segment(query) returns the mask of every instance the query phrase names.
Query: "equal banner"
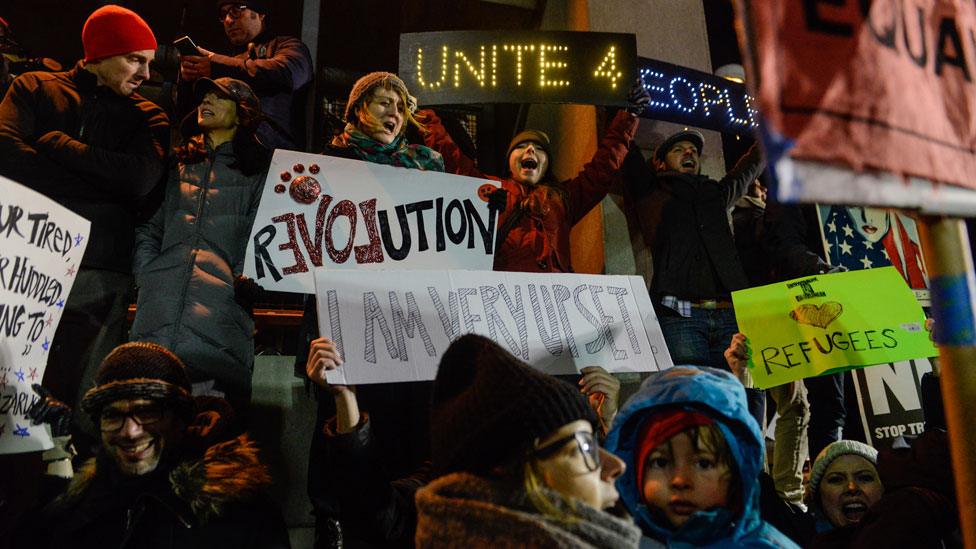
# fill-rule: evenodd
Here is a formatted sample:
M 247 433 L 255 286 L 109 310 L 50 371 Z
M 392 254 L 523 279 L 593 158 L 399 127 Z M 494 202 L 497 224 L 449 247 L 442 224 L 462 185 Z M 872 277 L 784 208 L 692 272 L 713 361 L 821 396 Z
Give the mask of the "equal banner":
M 497 182 L 435 172 L 401 168 L 353 160 L 276 149 L 252 229 L 246 255 L 244 273 L 267 290 L 314 294 L 313 270 L 323 266 L 329 269 L 492 269 L 498 212 L 488 209 L 488 195 L 499 187 Z
M 912 0 L 836 1 L 792 0 L 750 0 L 737 3 L 739 21 L 745 32 L 750 83 L 755 83 L 766 130 L 766 148 L 780 184 L 780 200 L 916 208 L 944 214 L 976 213 L 976 117 L 976 42 L 976 4 L 970 1 Z
M 924 328 L 925 317 L 912 292 L 894 267 L 814 276 L 733 292 L 732 297 L 740 331 L 748 337 L 751 354 L 749 366 L 757 387 L 764 389 L 792 381 L 847 369 L 925 357 L 936 356 L 937 352 Z
M 442 271 L 359 272 L 315 270 L 315 276 L 320 334 L 335 341 L 345 364 L 328 375 L 329 383 L 356 384 L 433 380 L 441 357 L 451 342 L 466 333 L 476 333 L 491 338 L 514 355 L 549 374 L 577 374 L 583 366 L 601 366 L 611 372 L 643 372 L 671 367 L 671 361 L 642 277 L 476 271 Z
M 0 302 L 0 454 L 18 453 L 45 450 L 53 446 L 48 426 L 32 424 L 24 415 L 37 398 L 31 386 L 42 381 L 51 344 L 87 245 L 90 223 L 86 220 L 40 194 L 0 176 Z

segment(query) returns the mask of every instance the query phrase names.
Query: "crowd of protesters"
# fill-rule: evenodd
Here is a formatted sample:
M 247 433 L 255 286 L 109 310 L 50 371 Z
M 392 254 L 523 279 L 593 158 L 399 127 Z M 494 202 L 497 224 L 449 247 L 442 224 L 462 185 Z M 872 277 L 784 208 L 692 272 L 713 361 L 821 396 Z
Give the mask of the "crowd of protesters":
M 936 373 L 922 380 L 926 418 L 925 434 L 880 452 L 862 441 L 842 439 L 845 417 L 843 375 L 794 382 L 763 392 L 750 387 L 748 334 L 739 334 L 730 292 L 770 282 L 836 269 L 824 261 L 804 209 L 765 203 L 764 158 L 756 145 L 719 180 L 701 173 L 704 137 L 692 129 L 665 138 L 648 162 L 634 142 L 640 113 L 651 97 L 636 83 L 582 171 L 564 182 L 553 176 L 552 139 L 541 130 L 527 129 L 514 136 L 506 152 L 507 173 L 486 174 L 460 149 L 433 110 L 415 111 L 416 100 L 395 73 L 375 72 L 363 76 L 350 90 L 341 131 L 318 153 L 403 168 L 495 179 L 502 184 L 487 200 L 499 214 L 494 270 L 572 273 L 568 231 L 620 181 L 654 261 L 648 288 L 675 367 L 648 376 L 627 402 L 619 402 L 620 381 L 596 365 L 569 379 L 542 374 L 483 336 L 463 335 L 442 355 L 434 382 L 352 386 L 329 384 L 325 373 L 344 365 L 338 346 L 318 333 L 314 297 L 307 300 L 295 365 L 316 389 L 318 412 L 310 443 L 308 489 L 316 517 L 316 546 L 667 547 L 926 547 L 959 545 L 959 529 Z M 158 44 L 146 22 L 127 8 L 109 5 L 92 12 L 81 31 L 85 58 L 67 72 L 29 72 L 13 80 L 0 106 L 0 174 L 42 193 L 92 222 L 90 241 L 52 346 L 47 372 L 29 416 L 52 427 L 56 447 L 40 456 L 48 475 L 24 478 L 38 493 L 35 509 L 5 507 L 3 541 L 31 547 L 288 547 L 283 516 L 264 492 L 272 480 L 247 432 L 255 329 L 246 298 L 255 285 L 242 276 L 245 246 L 275 148 L 304 149 L 304 97 L 315 69 L 301 40 L 271 33 L 269 2 L 218 0 L 216 12 L 235 51 L 227 56 L 201 48 L 181 58 L 177 111 L 168 115 L 138 94 Z M 778 413 L 772 457 L 765 452 L 766 397 Z M 135 322 L 128 332 L 124 315 L 137 290 Z M 180 144 L 169 152 L 171 117 Z M 411 142 L 406 129 L 415 128 L 422 141 Z

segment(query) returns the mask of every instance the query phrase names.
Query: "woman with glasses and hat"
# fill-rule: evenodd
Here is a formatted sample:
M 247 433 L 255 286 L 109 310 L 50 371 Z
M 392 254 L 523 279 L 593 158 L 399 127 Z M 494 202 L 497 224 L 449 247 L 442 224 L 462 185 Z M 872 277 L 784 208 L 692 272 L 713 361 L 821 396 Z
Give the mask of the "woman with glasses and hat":
M 595 435 L 599 420 L 577 388 L 531 368 L 485 337 L 468 334 L 455 341 L 442 357 L 435 382 L 431 408 L 431 446 L 434 473 L 441 476 L 416 493 L 418 516 L 416 540 L 417 547 L 465 546 L 574 547 L 637 547 L 641 532 L 628 520 L 619 519 L 605 512 L 619 498 L 613 483 L 626 469 L 622 460 L 600 448 Z
M 150 220 L 137 229 L 133 269 L 139 291 L 137 311 L 131 333 L 132 340 L 156 342 L 172 350 L 186 364 L 196 393 L 225 395 L 239 415 L 245 415 L 250 398 L 254 356 L 253 341 L 254 323 L 249 313 L 239 304 L 240 282 L 248 236 L 257 209 L 269 163 L 269 154 L 256 137 L 256 129 L 264 119 L 258 98 L 246 83 L 230 78 L 200 79 L 193 88 L 200 105 L 182 121 L 183 144 L 175 149 L 175 165 L 170 172 L 164 203 Z

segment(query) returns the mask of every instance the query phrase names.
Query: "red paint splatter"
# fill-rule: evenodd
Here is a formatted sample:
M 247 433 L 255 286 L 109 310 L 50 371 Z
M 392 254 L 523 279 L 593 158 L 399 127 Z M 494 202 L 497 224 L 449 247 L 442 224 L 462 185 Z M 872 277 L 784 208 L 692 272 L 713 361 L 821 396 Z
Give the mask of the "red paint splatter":
M 309 172 L 312 174 L 318 174 L 320 170 L 320 167 L 316 164 L 311 164 L 309 167 Z
M 274 188 L 275 192 L 280 194 L 285 192 L 287 187 L 283 184 L 280 183 L 274 186 L 276 187 Z
M 304 165 L 300 163 L 296 163 L 293 167 L 294 172 L 299 174 L 303 173 L 305 169 Z
M 312 204 L 317 200 L 321 192 L 321 187 L 317 180 L 309 176 L 299 176 L 291 183 L 289 191 L 292 198 L 297 202 L 303 204 Z
M 291 180 L 291 173 L 287 171 L 285 171 L 280 174 L 280 178 L 282 182 L 287 182 Z

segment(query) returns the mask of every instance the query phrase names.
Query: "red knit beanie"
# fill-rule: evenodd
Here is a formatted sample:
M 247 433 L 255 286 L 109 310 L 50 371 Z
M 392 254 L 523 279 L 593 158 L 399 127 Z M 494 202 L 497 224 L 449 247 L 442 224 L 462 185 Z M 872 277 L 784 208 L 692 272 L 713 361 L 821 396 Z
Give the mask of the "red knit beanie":
M 82 31 L 82 39 L 85 55 L 85 61 L 92 61 L 135 51 L 156 50 L 157 44 L 153 32 L 145 21 L 133 11 L 116 5 L 106 5 L 93 12 L 86 21 Z
M 679 409 L 671 409 L 653 414 L 642 426 L 638 438 L 636 470 L 638 493 L 643 494 L 643 477 L 646 460 L 653 450 L 676 435 L 691 427 L 709 425 L 715 422 L 704 413 Z

